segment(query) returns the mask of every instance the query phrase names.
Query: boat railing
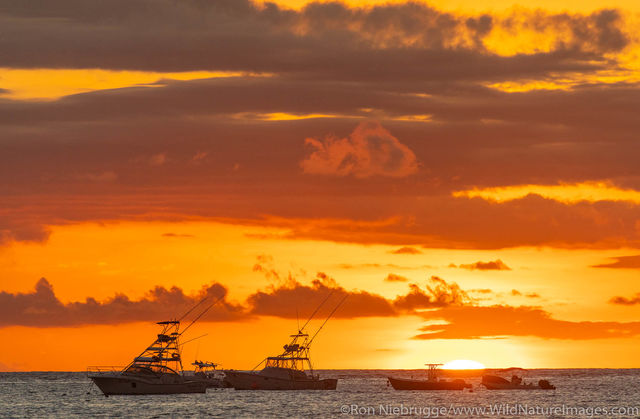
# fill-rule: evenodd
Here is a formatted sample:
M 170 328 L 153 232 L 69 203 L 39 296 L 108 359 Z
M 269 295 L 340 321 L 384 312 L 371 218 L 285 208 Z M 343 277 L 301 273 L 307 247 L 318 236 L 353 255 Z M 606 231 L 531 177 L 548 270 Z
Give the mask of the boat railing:
M 87 374 L 98 374 L 111 373 L 120 372 L 122 371 L 124 367 L 122 366 L 89 366 L 86 370 Z

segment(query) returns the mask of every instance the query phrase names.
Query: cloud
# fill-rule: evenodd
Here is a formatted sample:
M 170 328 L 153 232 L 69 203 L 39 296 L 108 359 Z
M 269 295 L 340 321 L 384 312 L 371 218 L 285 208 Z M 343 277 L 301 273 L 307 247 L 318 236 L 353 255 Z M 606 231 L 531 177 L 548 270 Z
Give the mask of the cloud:
M 149 160 L 149 165 L 154 166 L 161 166 L 165 164 L 167 160 L 167 156 L 165 152 L 161 153 L 158 153 L 153 155 L 149 157 L 148 162 Z
M 340 318 L 381 317 L 415 314 L 420 310 L 459 304 L 463 304 L 470 300 L 465 292 L 455 283 L 449 283 L 437 277 L 432 277 L 424 289 L 415 284 L 409 284 L 409 292 L 391 299 L 363 290 L 346 290 L 324 273 L 319 273 L 307 286 L 290 277 L 276 285 L 270 286 L 267 290 L 258 291 L 247 298 L 248 312 L 254 315 L 264 315 L 288 318 L 295 318 L 297 313 L 302 317 L 307 316 L 331 293 L 333 302 L 340 301 L 343 297 L 348 296 L 346 302 L 334 315 Z M 270 272 L 268 277 L 273 278 Z
M 629 256 L 625 256 L 615 257 L 613 262 L 595 265 L 590 266 L 592 267 L 597 268 L 611 268 L 634 269 L 640 269 L 640 255 L 633 255 Z
M 391 282 L 408 282 L 408 280 L 407 278 L 396 274 L 391 273 L 387 275 L 387 276 L 384 280 L 384 281 Z
M 565 321 L 556 319 L 540 307 L 499 305 L 481 306 L 455 283 L 431 276 L 424 287 L 411 283 L 406 293 L 390 298 L 362 290 L 347 290 L 324 273 L 318 273 L 310 283 L 303 284 L 291 276 L 275 275 L 268 271 L 261 271 L 275 283 L 270 286 L 252 293 L 242 305 L 228 301 L 226 288 L 218 283 L 203 286 L 199 292 L 187 296 L 179 287 L 166 288 L 158 286 L 149 291 L 141 298 L 133 300 L 122 293 L 100 302 L 89 296 L 85 301 L 62 303 L 56 296 L 52 286 L 44 277 L 38 281 L 33 291 L 25 293 L 0 292 L 0 327 L 12 326 L 43 327 L 64 327 L 94 324 L 113 324 L 170 319 L 180 316 L 207 295 L 211 301 L 221 296 L 224 298 L 203 317 L 201 321 L 241 321 L 260 316 L 273 316 L 287 319 L 308 317 L 323 300 L 330 296 L 328 303 L 318 313 L 319 318 L 325 316 L 346 295 L 346 302 L 335 312 L 335 317 L 346 319 L 376 317 L 418 316 L 432 323 L 422 327 L 415 339 L 464 339 L 501 338 L 509 336 L 532 336 L 544 338 L 577 340 L 634 337 L 640 335 L 640 322 Z M 640 304 L 640 294 L 630 299 L 616 297 L 610 301 L 614 304 L 631 305 Z M 484 293 L 491 290 L 469 290 Z
M 628 298 L 620 296 L 616 296 L 610 299 L 609 303 L 613 304 L 618 305 L 630 306 L 640 304 L 640 293 L 637 293 L 636 295 L 630 298 Z
M 522 198 L 530 194 L 535 194 L 550 199 L 569 204 L 581 202 L 616 201 L 622 201 L 634 204 L 640 204 L 640 191 L 629 189 L 624 189 L 611 184 L 610 182 L 603 181 L 597 182 L 590 181 L 572 184 L 548 185 L 517 185 L 479 189 L 475 188 L 471 190 L 457 191 L 453 192 L 453 196 L 458 197 L 465 197 L 472 198 L 477 197 L 496 202 L 503 202 Z
M 195 153 L 192 158 L 191 161 L 193 164 L 198 164 L 202 163 L 202 161 L 206 159 L 209 153 L 205 151 L 199 151 Z
M 484 262 L 480 261 L 470 264 L 459 264 L 461 265 L 450 264 L 449 267 L 456 268 L 466 269 L 471 270 L 512 270 L 506 264 L 499 259 L 488 262 Z
M 455 306 L 467 304 L 471 302 L 471 300 L 467 293 L 460 288 L 457 283 L 449 283 L 438 277 L 432 276 L 428 282 L 425 292 L 417 284 L 409 284 L 410 292 L 405 295 L 397 297 L 394 301 L 395 306 L 404 310 L 411 311 L 441 307 Z
M 359 124 L 348 138 L 327 137 L 322 141 L 312 138 L 308 138 L 304 141 L 312 148 L 312 152 L 300 163 L 305 173 L 338 176 L 347 176 L 352 175 L 359 179 L 374 176 L 405 177 L 418 172 L 418 165 L 415 154 L 405 145 L 392 135 L 377 122 L 371 121 Z
M 63 303 L 56 297 L 52 285 L 43 277 L 37 283 L 33 292 L 14 294 L 0 291 L 0 327 L 14 325 L 42 327 L 73 326 L 91 324 L 113 324 L 144 321 L 157 321 L 174 319 L 186 312 L 205 297 L 210 297 L 210 302 L 227 295 L 227 288 L 217 283 L 205 286 L 196 294 L 186 295 L 178 286 L 168 289 L 158 286 L 147 292 L 143 298 L 132 300 L 124 294 L 117 294 L 113 297 L 104 301 L 98 301 L 90 297 L 83 302 Z M 233 321 L 246 317 L 241 307 L 228 302 L 226 297 L 203 316 L 202 321 Z
M 222 219 L 283 227 L 282 237 L 421 247 L 498 248 L 515 246 L 610 247 L 640 246 L 637 223 L 640 209 L 629 206 L 635 195 L 611 202 L 603 189 L 595 199 L 557 200 L 567 189 L 512 199 L 501 204 L 468 196 L 452 199 L 451 192 L 520 187 L 519 194 L 532 192 L 530 185 L 583 185 L 587 182 L 605 182 L 627 192 L 640 190 L 638 164 L 640 150 L 635 144 L 640 120 L 633 117 L 640 96 L 634 72 L 624 70 L 618 54 L 636 47 L 635 29 L 622 10 L 605 10 L 587 14 L 518 10 L 502 13 L 448 13 L 418 2 L 359 8 L 339 3 L 313 3 L 299 10 L 238 0 L 216 2 L 121 0 L 90 6 L 78 0 L 62 0 L 54 6 L 42 1 L 37 8 L 24 8 L 11 1 L 0 1 L 2 66 L 15 69 L 62 68 L 116 70 L 128 69 L 149 70 L 158 78 L 169 71 L 204 70 L 199 81 L 160 80 L 152 85 L 122 84 L 127 87 L 76 94 L 49 101 L 0 100 L 0 155 L 0 178 L 12 180 L 0 185 L 0 242 L 47 239 L 50 226 L 87 221 Z M 510 92 L 491 87 L 498 83 L 540 83 L 550 88 Z M 347 134 L 364 119 L 380 120 L 381 126 L 365 122 L 360 143 Z M 217 71 L 233 72 L 234 77 L 209 77 Z M 375 149 L 374 144 L 389 147 L 390 156 Z M 429 115 L 429 122 L 410 120 L 417 115 Z M 326 175 L 300 176 L 300 161 L 305 172 Z M 278 120 L 279 116 L 307 118 L 302 120 Z M 249 115 L 270 115 L 268 122 Z M 131 149 L 141 160 L 131 160 Z M 200 160 L 205 150 L 216 150 Z
M 193 238 L 196 236 L 189 234 L 171 233 L 164 233 L 163 232 L 162 237 L 171 238 Z
M 486 288 L 482 288 L 484 289 L 474 289 L 468 290 L 469 293 L 488 294 L 492 294 L 493 292 L 493 290 Z
M 431 320 L 445 321 L 447 324 L 431 324 L 421 328 L 422 333 L 414 337 L 418 339 L 470 339 L 503 338 L 509 336 L 530 336 L 551 339 L 582 340 L 593 339 L 622 338 L 634 337 L 640 335 L 640 322 L 620 322 L 586 321 L 578 322 L 558 320 L 551 317 L 549 313 L 538 307 L 523 306 L 517 307 L 502 305 L 492 306 L 453 306 L 423 313 L 424 319 Z
M 390 253 L 395 254 L 422 254 L 422 252 L 418 249 L 411 247 L 405 246 L 390 252 Z
M 204 3 L 195 1 L 179 2 L 139 0 L 122 1 L 90 7 L 77 0 L 62 0 L 58 8 L 42 3 L 37 11 L 19 7 L 7 0 L 1 4 L 0 23 L 12 41 L 0 40 L 0 49 L 4 52 L 2 65 L 19 68 L 98 68 L 164 71 L 220 70 L 227 71 L 278 72 L 300 76 L 349 80 L 364 78 L 385 81 L 393 79 L 426 80 L 472 77 L 494 77 L 503 73 L 527 74 L 574 68 L 591 68 L 605 54 L 621 51 L 629 42 L 621 13 L 616 10 L 604 10 L 585 15 L 536 11 L 516 11 L 502 16 L 487 14 L 466 15 L 439 11 L 426 4 L 411 2 L 360 8 L 337 2 L 309 4 L 298 12 L 272 4 L 263 6 L 244 0 L 228 0 Z M 491 35 L 514 38 L 522 32 L 545 37 L 548 48 L 509 51 L 511 56 L 500 56 L 491 49 Z M 94 54 L 85 54 L 91 48 Z

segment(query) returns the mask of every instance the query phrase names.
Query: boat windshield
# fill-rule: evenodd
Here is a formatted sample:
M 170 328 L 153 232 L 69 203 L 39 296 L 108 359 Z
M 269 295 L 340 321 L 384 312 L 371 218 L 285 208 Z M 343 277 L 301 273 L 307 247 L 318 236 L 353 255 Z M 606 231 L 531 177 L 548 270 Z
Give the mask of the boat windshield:
M 172 369 L 166 366 L 157 364 L 142 365 L 138 364 L 133 364 L 124 371 L 128 374 L 143 375 L 171 374 L 179 375 L 178 373 Z

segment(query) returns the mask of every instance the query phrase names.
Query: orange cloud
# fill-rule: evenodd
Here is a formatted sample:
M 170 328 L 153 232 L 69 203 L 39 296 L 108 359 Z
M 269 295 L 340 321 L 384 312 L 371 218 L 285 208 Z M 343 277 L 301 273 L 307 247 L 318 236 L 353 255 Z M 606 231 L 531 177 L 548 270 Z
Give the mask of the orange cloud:
M 272 286 L 265 290 L 256 292 L 247 298 L 248 311 L 254 315 L 265 315 L 289 318 L 294 318 L 299 311 L 303 310 L 309 313 L 299 312 L 302 316 L 310 314 L 313 309 L 331 293 L 336 301 L 348 295 L 346 303 L 335 313 L 335 317 L 346 318 L 371 317 L 381 317 L 414 314 L 423 309 L 441 307 L 458 304 L 463 304 L 471 300 L 456 283 L 449 283 L 437 277 L 431 277 L 424 289 L 415 284 L 409 284 L 409 292 L 394 299 L 389 299 L 379 295 L 360 290 L 349 291 L 337 284 L 334 280 L 323 273 L 318 273 L 316 278 L 309 285 L 305 285 L 290 277 L 283 281 L 277 286 Z
M 418 164 L 415 154 L 405 145 L 392 135 L 377 122 L 373 121 L 360 123 L 348 138 L 327 137 L 322 141 L 309 137 L 305 141 L 313 150 L 301 163 L 304 172 L 310 174 L 341 176 L 347 176 L 352 175 L 357 178 L 365 178 L 373 176 L 405 177 L 418 172 Z
M 573 204 L 581 202 L 618 201 L 640 204 L 640 191 L 620 188 L 608 182 L 592 182 L 591 181 L 570 184 L 548 185 L 520 185 L 485 188 L 475 188 L 470 190 L 456 191 L 451 194 L 455 197 L 479 198 L 496 202 L 504 202 L 523 198 L 531 194 L 569 204 Z
M 592 267 L 599 268 L 611 268 L 634 269 L 640 269 L 640 255 L 633 255 L 629 256 L 625 256 L 615 257 L 613 262 L 595 265 L 592 265 Z
M 145 296 L 138 300 L 132 300 L 124 294 L 117 294 L 110 299 L 101 302 L 89 297 L 83 302 L 63 303 L 56 297 L 52 285 L 44 277 L 37 282 L 34 292 L 13 294 L 0 291 L 0 326 L 16 325 L 40 327 L 71 326 L 90 324 L 112 324 L 142 321 L 157 321 L 177 318 L 207 296 L 212 302 L 222 297 L 224 299 L 217 304 L 202 318 L 206 321 L 223 321 L 236 320 L 246 316 L 240 306 L 227 302 L 224 298 L 228 292 L 225 287 L 216 283 L 203 287 L 199 293 L 192 295 L 185 295 L 181 289 L 175 286 L 170 289 L 158 286 L 147 292 Z
M 398 249 L 390 252 L 390 253 L 395 254 L 422 254 L 422 252 L 418 249 L 411 247 L 409 247 L 405 246 Z
M 450 264 L 449 267 L 456 268 L 466 269 L 471 270 L 512 270 L 506 264 L 499 259 L 488 262 L 484 262 L 480 261 L 470 264 L 459 264 L 461 265 Z
M 630 298 L 628 298 L 620 296 L 615 296 L 608 301 L 612 304 L 620 305 L 629 306 L 640 304 L 640 293 L 637 293 L 636 295 Z
M 384 280 L 388 282 L 407 282 L 408 280 L 407 278 L 396 274 L 391 273 L 387 275 L 387 276 Z
M 415 336 L 416 339 L 466 339 L 499 338 L 510 336 L 531 336 L 556 339 L 579 340 L 634 337 L 640 335 L 640 322 L 597 322 L 588 321 L 576 322 L 553 319 L 550 314 L 542 309 L 537 307 L 524 306 L 516 307 L 504 305 L 492 306 L 456 306 L 446 307 L 433 311 L 424 312 L 423 316 L 429 320 L 444 320 L 447 324 L 434 324 L 421 327 L 422 334 Z

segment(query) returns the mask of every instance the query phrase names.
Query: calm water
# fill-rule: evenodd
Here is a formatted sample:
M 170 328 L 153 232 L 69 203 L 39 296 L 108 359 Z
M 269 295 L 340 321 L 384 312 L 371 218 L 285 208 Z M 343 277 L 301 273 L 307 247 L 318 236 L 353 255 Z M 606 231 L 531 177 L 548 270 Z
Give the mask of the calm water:
M 396 391 L 387 386 L 385 375 L 390 374 L 407 377 L 419 375 L 414 371 L 337 370 L 319 371 L 323 377 L 340 377 L 337 391 L 301 391 L 297 392 L 237 391 L 230 389 L 211 389 L 205 394 L 146 396 L 112 396 L 107 398 L 81 373 L 38 372 L 22 373 L 0 373 L 0 417 L 248 417 L 391 417 L 406 416 L 433 417 L 639 417 L 637 413 L 640 408 L 640 370 L 609 370 L 574 369 L 570 370 L 534 370 L 527 373 L 525 380 L 530 381 L 546 378 L 558 387 L 556 391 L 489 391 L 479 386 L 480 378 L 467 379 L 473 384 L 473 391 L 454 392 Z

